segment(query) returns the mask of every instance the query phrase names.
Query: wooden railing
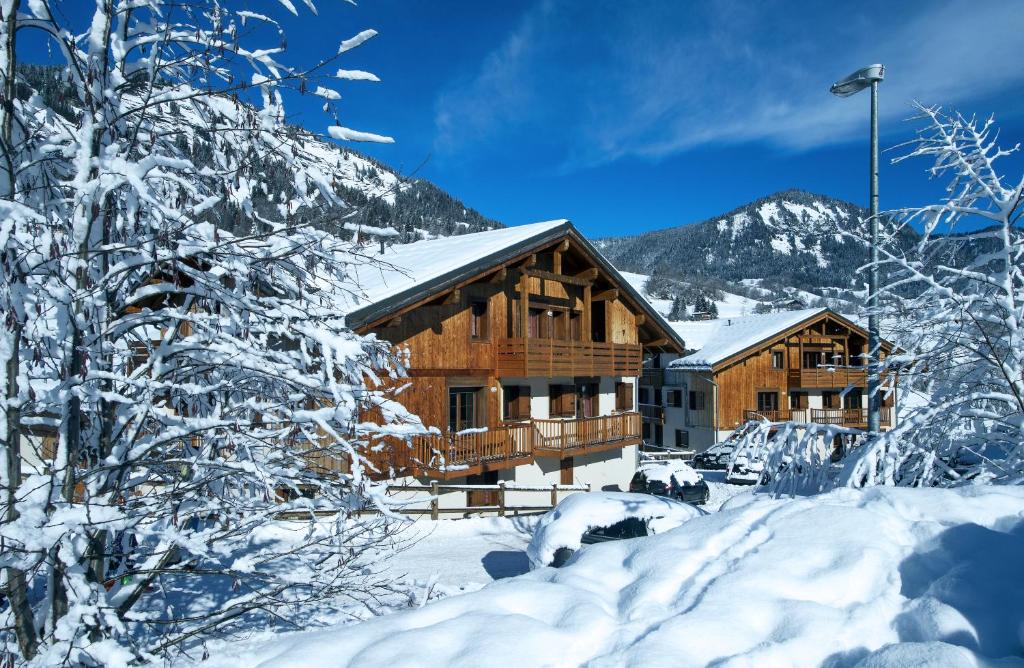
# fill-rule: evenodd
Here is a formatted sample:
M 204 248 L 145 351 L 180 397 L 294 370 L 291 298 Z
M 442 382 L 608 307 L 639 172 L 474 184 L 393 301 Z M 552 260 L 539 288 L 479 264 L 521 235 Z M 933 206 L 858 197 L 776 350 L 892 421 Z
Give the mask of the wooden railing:
M 867 380 L 867 372 L 866 368 L 850 367 L 820 367 L 812 369 L 789 369 L 789 387 L 814 388 L 837 388 L 841 389 L 851 385 L 858 387 L 865 387 Z
M 601 450 L 639 442 L 641 435 L 641 418 L 639 413 L 630 412 L 613 415 L 569 420 L 533 420 L 537 433 L 538 440 L 534 443 L 534 452 L 539 455 L 567 456 L 576 453 Z
M 850 427 L 866 427 L 868 420 L 868 408 L 819 409 L 811 409 L 811 422 Z M 892 426 L 892 407 L 882 407 L 880 411 L 880 420 L 881 426 Z
M 413 437 L 412 455 L 419 469 L 454 473 L 488 464 L 495 468 L 503 468 L 502 464 L 515 465 L 531 458 L 535 438 L 533 425 L 527 423 L 513 424 L 494 429 L 468 430 L 454 434 L 441 434 Z
M 638 409 L 643 420 L 651 421 L 664 424 L 665 419 L 665 411 L 663 406 L 654 404 L 638 404 Z
M 745 411 L 745 420 L 751 420 L 777 422 L 794 422 L 803 423 L 810 422 L 848 427 L 864 427 L 867 423 L 867 408 L 817 409 L 788 409 L 769 411 L 763 411 L 749 410 Z M 882 426 L 892 426 L 892 407 L 881 407 L 880 420 Z
M 749 410 L 745 411 L 745 419 L 748 421 L 754 420 L 755 421 L 786 422 L 794 420 L 794 411 L 786 409 L 778 410 Z
M 641 345 L 585 342 L 535 338 L 528 339 L 516 338 L 497 340 L 496 376 L 566 376 L 640 376 L 642 368 L 642 350 Z

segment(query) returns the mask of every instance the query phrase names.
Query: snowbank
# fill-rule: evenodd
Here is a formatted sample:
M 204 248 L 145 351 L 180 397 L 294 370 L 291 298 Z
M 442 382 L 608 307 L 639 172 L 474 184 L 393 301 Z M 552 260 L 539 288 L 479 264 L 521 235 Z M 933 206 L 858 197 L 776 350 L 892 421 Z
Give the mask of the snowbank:
M 779 500 L 743 495 L 727 503 L 719 513 L 698 517 L 667 533 L 646 538 L 587 546 L 566 569 L 544 569 L 494 583 L 474 593 L 447 598 L 414 610 L 350 626 L 281 635 L 271 640 L 214 646 L 208 666 L 390 666 L 598 666 L 703 665 L 754 666 L 831 666 L 972 665 L 981 660 L 1022 654 L 1024 579 L 1019 570 L 1024 551 L 1024 488 L 975 487 L 956 490 L 904 489 L 839 490 L 819 497 Z

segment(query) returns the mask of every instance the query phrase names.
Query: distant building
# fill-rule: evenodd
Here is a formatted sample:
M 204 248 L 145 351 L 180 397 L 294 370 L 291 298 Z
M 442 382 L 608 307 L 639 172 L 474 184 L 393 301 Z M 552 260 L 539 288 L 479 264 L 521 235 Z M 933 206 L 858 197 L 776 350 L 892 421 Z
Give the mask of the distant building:
M 867 423 L 866 370 L 863 356 L 867 350 L 867 331 L 850 320 L 824 307 L 699 322 L 674 322 L 675 330 L 692 348 L 683 356 L 668 352 L 652 353 L 646 358 L 639 391 L 640 411 L 645 417 L 643 430 L 644 442 L 653 446 L 692 448 L 700 452 L 727 437 L 737 427 L 751 419 L 824 423 L 863 428 Z M 881 416 L 883 429 L 892 426 L 895 411 L 891 399 L 886 399 Z M 891 344 L 883 342 L 882 357 L 891 351 Z

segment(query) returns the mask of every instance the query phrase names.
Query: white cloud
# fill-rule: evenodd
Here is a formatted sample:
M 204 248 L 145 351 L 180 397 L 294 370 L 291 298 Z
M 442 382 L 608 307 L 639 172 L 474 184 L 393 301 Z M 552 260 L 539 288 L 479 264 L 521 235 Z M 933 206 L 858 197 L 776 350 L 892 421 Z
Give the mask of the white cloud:
M 1018 3 L 951 1 L 852 5 L 837 8 L 839 3 L 674 3 L 664 6 L 631 4 L 539 5 L 525 15 L 517 29 L 485 58 L 477 75 L 449 87 L 436 102 L 439 149 L 456 152 L 468 145 L 506 145 L 509 138 L 538 136 L 557 145 L 563 165 L 574 167 L 602 164 L 629 156 L 660 158 L 711 143 L 767 142 L 787 150 L 801 150 L 846 141 L 866 131 L 867 95 L 837 99 L 827 93 L 830 82 L 872 62 L 884 62 L 888 70 L 879 101 L 883 128 L 892 128 L 909 114 L 913 99 L 931 104 L 964 105 L 978 99 L 1023 90 L 1024 21 Z M 1006 114 L 1018 111 L 1013 108 L 979 110 Z

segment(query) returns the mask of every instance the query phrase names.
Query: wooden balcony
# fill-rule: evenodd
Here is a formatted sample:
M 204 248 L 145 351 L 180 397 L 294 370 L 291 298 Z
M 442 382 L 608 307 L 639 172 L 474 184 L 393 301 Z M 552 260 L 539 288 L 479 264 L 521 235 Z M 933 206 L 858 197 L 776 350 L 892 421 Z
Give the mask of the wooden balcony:
M 643 421 L 653 422 L 655 423 L 664 424 L 665 418 L 665 411 L 663 406 L 652 404 L 639 404 L 638 408 Z
M 585 342 L 537 338 L 526 339 L 498 339 L 497 348 L 496 375 L 501 376 L 540 377 L 604 376 L 637 376 L 641 375 L 642 354 L 640 345 Z
M 413 437 L 411 467 L 413 474 L 447 479 L 480 473 L 484 471 L 510 468 L 532 462 L 535 429 L 529 421 L 493 429 L 468 430 L 454 434 L 442 434 Z
M 788 380 L 790 388 L 825 388 L 842 389 L 852 385 L 856 387 L 865 387 L 867 382 L 867 369 L 862 367 L 819 367 L 812 369 L 790 369 L 788 373 Z
M 867 408 L 845 408 L 843 409 L 787 409 L 759 411 L 755 410 L 744 411 L 746 420 L 777 422 L 815 423 L 854 428 L 867 428 Z M 892 427 L 892 407 L 881 407 L 880 422 L 882 427 Z
M 538 439 L 534 445 L 534 451 L 537 455 L 564 457 L 593 452 L 597 452 L 641 443 L 641 415 L 635 411 L 613 415 L 563 420 L 554 419 L 546 420 L 532 420 L 537 432 Z
M 661 368 L 643 368 L 640 380 L 640 385 L 658 388 L 663 387 L 665 378 L 665 370 Z
M 509 423 L 493 429 L 468 430 L 455 434 L 441 434 L 415 437 L 407 468 L 413 475 L 444 479 L 458 478 L 491 470 L 499 470 L 531 463 L 535 456 L 565 457 L 619 448 L 640 443 L 641 421 L 639 413 L 631 412 L 591 418 L 569 419 L 532 419 L 521 422 Z

